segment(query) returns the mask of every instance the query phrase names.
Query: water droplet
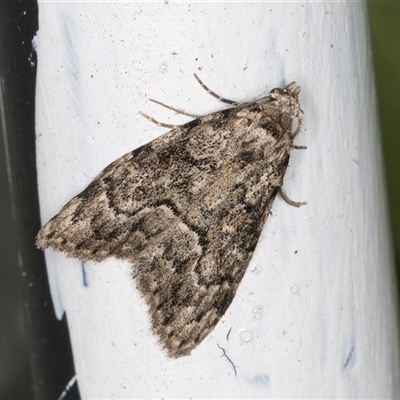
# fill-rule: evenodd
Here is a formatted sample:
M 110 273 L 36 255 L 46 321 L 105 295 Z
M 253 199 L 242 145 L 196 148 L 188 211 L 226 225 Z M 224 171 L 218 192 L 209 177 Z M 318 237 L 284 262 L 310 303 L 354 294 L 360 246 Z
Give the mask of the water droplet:
M 261 273 L 261 268 L 257 263 L 257 266 L 256 264 L 252 270 L 252 271 L 254 275 L 259 275 L 260 271 Z
M 240 335 L 241 340 L 246 343 L 250 341 L 252 339 L 252 335 L 251 332 L 247 331 L 243 331 Z
M 291 283 L 290 285 L 289 283 L 291 293 L 296 294 L 300 293 L 299 292 L 299 290 L 298 286 Z
M 262 314 L 262 309 L 261 305 L 258 305 L 254 307 L 252 313 L 253 311 L 253 316 L 255 320 L 257 320 L 261 318 Z
M 160 69 L 161 73 L 165 73 L 166 72 L 168 68 L 166 63 L 164 62 L 162 62 L 161 66 L 160 64 Z

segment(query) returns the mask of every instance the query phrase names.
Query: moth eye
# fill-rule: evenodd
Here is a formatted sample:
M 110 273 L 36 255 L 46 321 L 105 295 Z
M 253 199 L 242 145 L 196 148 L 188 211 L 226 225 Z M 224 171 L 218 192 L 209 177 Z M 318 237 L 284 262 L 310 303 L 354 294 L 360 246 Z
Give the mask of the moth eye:
M 275 88 L 273 89 L 269 92 L 274 94 L 276 93 L 282 95 L 284 95 L 286 92 L 287 91 L 281 88 Z

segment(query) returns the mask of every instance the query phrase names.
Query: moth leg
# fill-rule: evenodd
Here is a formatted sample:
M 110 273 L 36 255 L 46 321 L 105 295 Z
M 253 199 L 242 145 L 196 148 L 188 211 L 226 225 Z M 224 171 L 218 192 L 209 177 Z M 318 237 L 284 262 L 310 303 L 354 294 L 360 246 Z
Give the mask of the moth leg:
M 204 89 L 211 95 L 216 98 L 220 101 L 229 104 L 234 105 L 238 105 L 241 103 L 227 99 L 224 98 L 220 96 L 207 87 L 200 79 L 195 72 L 194 74 L 193 74 L 195 78 L 203 88 Z
M 180 114 L 195 118 L 196 119 L 202 117 L 202 115 L 193 114 L 185 111 L 181 109 L 170 106 L 157 100 L 153 99 L 149 99 L 150 101 L 162 106 L 166 108 L 176 112 Z
M 158 126 L 167 128 L 172 129 L 174 129 L 179 127 L 182 125 L 175 125 L 163 123 L 158 121 L 146 114 L 141 111 L 137 112 L 142 116 Z
M 295 207 L 299 207 L 308 203 L 304 202 L 296 202 L 291 200 L 286 194 L 282 188 L 281 186 L 279 189 L 279 191 L 280 195 L 284 201 L 288 203 L 290 205 Z
M 297 115 L 298 124 L 296 130 L 291 135 L 292 139 L 293 139 L 298 135 L 300 131 L 302 126 L 303 118 L 304 113 L 303 110 L 299 109 L 299 111 Z
M 295 149 L 299 150 L 303 150 L 307 149 L 307 146 L 303 146 L 293 145 L 292 148 Z

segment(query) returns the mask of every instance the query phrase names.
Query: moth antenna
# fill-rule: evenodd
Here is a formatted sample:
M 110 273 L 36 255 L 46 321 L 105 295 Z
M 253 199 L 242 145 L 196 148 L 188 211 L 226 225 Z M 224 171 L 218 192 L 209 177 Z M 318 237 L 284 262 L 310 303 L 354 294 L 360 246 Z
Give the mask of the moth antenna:
M 211 95 L 216 98 L 220 101 L 231 105 L 238 105 L 241 103 L 227 99 L 220 96 L 207 87 L 201 80 L 197 75 L 195 72 L 194 74 L 193 74 L 195 78 L 203 88 L 204 89 Z
M 147 119 L 158 126 L 173 129 L 177 128 L 181 125 L 175 125 L 163 123 L 158 121 L 141 111 L 138 111 L 139 114 L 143 117 Z
M 179 114 L 191 117 L 196 119 L 201 117 L 201 115 L 193 114 L 183 110 L 179 108 L 173 107 L 154 99 L 150 99 L 148 100 L 159 105 L 166 108 L 178 113 Z

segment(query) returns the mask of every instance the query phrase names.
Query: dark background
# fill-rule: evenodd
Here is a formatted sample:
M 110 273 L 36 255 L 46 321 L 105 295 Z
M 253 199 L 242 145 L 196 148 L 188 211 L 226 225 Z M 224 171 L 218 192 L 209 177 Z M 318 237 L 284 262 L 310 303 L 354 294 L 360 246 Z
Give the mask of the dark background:
M 379 104 L 379 108 L 387 182 L 387 186 L 394 246 L 396 251 L 396 261 L 399 272 L 400 262 L 400 5 L 400 1 L 384 2 L 369 1 L 369 9 L 372 41 L 375 67 L 376 83 Z
M 25 162 L 32 170 L 34 166 L 34 137 L 33 133 L 34 115 L 34 70 L 27 64 L 32 52 L 32 46 L 28 39 L 37 28 L 37 9 L 31 6 L 28 14 L 22 4 L 7 2 L 0 2 L 0 119 L 0 267 L 0 399 L 32 399 L 31 379 L 24 320 L 24 308 L 28 306 L 22 295 L 22 277 L 20 242 L 25 236 L 18 233 L 16 194 L 15 189 L 13 173 L 15 162 L 20 161 L 21 165 L 15 170 L 21 172 L 22 180 L 31 178 L 22 176 Z M 15 141 L 23 137 L 29 142 L 20 150 L 28 154 L 25 161 L 15 158 L 9 147 L 15 147 Z M 34 174 L 31 186 L 36 185 Z M 26 102 L 30 98 L 30 107 Z M 19 114 L 19 118 L 13 118 Z
M 9 156 L 8 145 L 2 127 L 3 120 L 0 120 L 0 131 L 2 135 L 0 142 L 0 310 L 0 400 L 27 399 L 33 398 L 32 383 L 28 358 L 27 341 L 25 335 L 23 310 L 31 305 L 22 295 L 25 283 L 22 277 L 21 258 L 19 243 L 21 234 L 16 223 L 12 199 L 15 194 L 10 188 L 9 182 L 10 172 L 7 168 Z M 378 98 L 385 158 L 388 190 L 394 245 L 398 267 L 400 258 L 400 129 L 400 1 L 382 2 L 370 1 L 369 6 Z M 5 2 L 0 0 L 0 36 L 0 80 L 8 74 L 19 73 L 16 68 L 13 72 L 13 64 L 18 58 L 12 59 L 6 47 L 10 48 L 9 37 L 4 35 L 6 28 L 10 30 L 9 34 L 15 39 L 23 29 L 33 28 L 35 17 L 31 13 L 37 13 L 36 2 L 30 2 Z M 18 42 L 13 50 L 19 49 L 26 61 L 30 55 L 30 41 L 22 45 Z M 34 170 L 34 158 L 27 161 Z M 14 3 L 12 12 L 10 14 L 10 3 Z M 32 181 L 37 171 L 32 171 Z M 22 76 L 19 83 L 24 84 Z M 0 118 L 3 112 L 0 108 Z M 27 143 L 27 149 L 32 144 Z

